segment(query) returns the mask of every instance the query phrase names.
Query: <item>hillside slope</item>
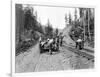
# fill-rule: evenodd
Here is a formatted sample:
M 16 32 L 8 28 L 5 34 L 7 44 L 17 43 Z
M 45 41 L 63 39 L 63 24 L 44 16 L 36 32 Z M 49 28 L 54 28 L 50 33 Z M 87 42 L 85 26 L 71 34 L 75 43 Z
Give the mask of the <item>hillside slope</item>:
M 71 38 L 69 35 L 69 33 L 72 27 L 73 26 L 70 25 L 66 26 L 63 30 L 63 36 L 65 36 L 63 40 L 69 45 L 70 45 L 74 46 L 75 44 L 75 43 Z

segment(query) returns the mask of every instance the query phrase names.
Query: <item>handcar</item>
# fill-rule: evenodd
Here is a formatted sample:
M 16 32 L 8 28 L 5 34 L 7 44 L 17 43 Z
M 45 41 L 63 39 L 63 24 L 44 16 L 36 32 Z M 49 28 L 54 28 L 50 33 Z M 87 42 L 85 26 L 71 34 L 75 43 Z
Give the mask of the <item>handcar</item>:
M 59 44 L 55 42 L 53 43 L 52 43 L 51 47 L 52 53 L 53 51 L 56 52 L 59 50 Z
M 41 41 L 39 47 L 40 45 L 40 53 L 48 52 L 49 50 L 49 46 L 47 46 L 47 42 L 45 41 L 42 42 Z
M 41 42 L 40 45 L 40 53 L 49 52 L 50 52 L 51 55 L 52 53 L 53 52 L 60 50 L 59 49 L 59 44 L 55 42 L 55 41 L 51 39 L 52 40 Z

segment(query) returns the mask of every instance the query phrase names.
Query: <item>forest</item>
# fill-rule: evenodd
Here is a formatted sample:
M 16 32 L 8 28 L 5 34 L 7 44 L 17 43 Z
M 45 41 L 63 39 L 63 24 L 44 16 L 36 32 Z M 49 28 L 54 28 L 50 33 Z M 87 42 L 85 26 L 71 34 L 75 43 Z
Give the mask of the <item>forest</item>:
M 15 17 L 16 24 L 15 22 L 16 30 L 16 56 L 23 52 L 24 52 L 32 46 L 33 46 L 39 41 L 39 37 L 42 36 L 43 38 L 44 39 L 49 38 L 53 38 L 54 36 L 58 34 L 59 30 L 57 29 L 55 29 L 51 26 L 53 26 L 50 22 L 48 18 L 47 23 L 45 26 L 41 24 L 41 22 L 37 20 L 38 14 L 37 16 L 37 11 L 34 11 L 34 8 L 30 6 L 28 6 L 24 8 L 22 4 L 16 4 L 15 7 L 15 13 L 16 19 Z M 92 8 L 78 8 L 79 12 L 79 16 L 81 17 L 77 18 L 77 11 L 75 7 L 74 20 L 72 20 L 72 17 L 70 13 L 68 14 L 70 15 L 65 14 L 65 18 L 66 26 L 72 26 L 72 28 L 70 32 L 69 33 L 70 37 L 75 41 L 80 35 L 83 38 L 84 42 L 88 43 L 91 47 L 94 47 L 94 9 Z
M 28 6 L 23 9 L 23 6 L 20 4 L 16 4 L 16 20 L 15 18 L 16 22 L 16 55 L 18 55 L 20 53 L 25 51 L 30 47 L 34 45 L 38 42 L 40 36 L 44 37 L 45 36 L 51 38 L 52 38 L 53 34 L 53 30 L 52 26 L 49 21 L 48 19 L 47 24 L 46 26 L 42 26 L 41 24 L 37 19 L 37 14 L 36 10 L 34 14 L 33 11 L 34 13 L 34 8 L 33 8 L 29 6 Z M 46 39 L 45 37 L 44 39 Z
M 79 17 L 78 19 L 77 12 L 76 8 L 75 7 L 74 19 L 73 21 L 71 15 L 69 12 L 69 16 L 65 15 L 65 22 L 72 26 L 72 28 L 69 34 L 71 38 L 75 41 L 81 36 L 85 43 L 86 43 L 92 47 L 94 47 L 94 9 L 92 8 L 78 8 L 79 12 Z

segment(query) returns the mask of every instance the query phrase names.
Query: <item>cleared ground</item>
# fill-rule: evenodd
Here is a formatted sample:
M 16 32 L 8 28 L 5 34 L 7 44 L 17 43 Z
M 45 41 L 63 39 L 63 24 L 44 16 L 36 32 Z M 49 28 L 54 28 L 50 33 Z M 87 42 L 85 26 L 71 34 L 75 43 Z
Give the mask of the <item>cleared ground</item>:
M 93 62 L 94 57 L 94 53 L 93 52 L 95 51 L 90 52 L 91 50 L 89 51 L 85 49 L 85 50 L 80 51 L 75 49 L 75 47 L 73 47 L 75 43 L 70 38 L 68 35 L 68 33 L 71 27 L 67 27 L 69 28 L 65 29 L 64 34 L 65 35 L 67 36 L 64 38 L 64 42 L 65 42 L 62 47 L 61 46 L 58 52 L 54 52 L 51 56 L 49 53 L 50 52 L 48 52 L 41 54 L 40 53 L 39 47 L 39 43 L 38 43 L 34 46 L 25 52 L 20 54 L 21 55 L 16 56 L 15 65 L 15 71 L 16 73 L 27 72 L 33 72 L 48 71 L 53 71 L 68 70 L 80 69 L 84 69 L 93 68 L 94 66 L 94 60 Z M 91 59 L 90 57 L 91 55 L 92 57 Z M 89 56 L 90 59 L 88 59 Z

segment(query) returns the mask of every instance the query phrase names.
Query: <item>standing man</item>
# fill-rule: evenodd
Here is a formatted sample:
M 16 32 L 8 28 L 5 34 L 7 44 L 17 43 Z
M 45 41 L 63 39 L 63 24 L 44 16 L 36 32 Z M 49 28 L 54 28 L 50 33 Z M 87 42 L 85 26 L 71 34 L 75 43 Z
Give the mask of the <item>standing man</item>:
M 63 43 L 63 41 L 64 36 L 62 36 L 61 34 L 61 38 L 59 39 L 61 39 L 60 44 L 61 47 Z
M 82 39 L 80 35 L 79 37 L 76 41 L 76 49 L 78 46 L 78 49 L 82 49 Z

